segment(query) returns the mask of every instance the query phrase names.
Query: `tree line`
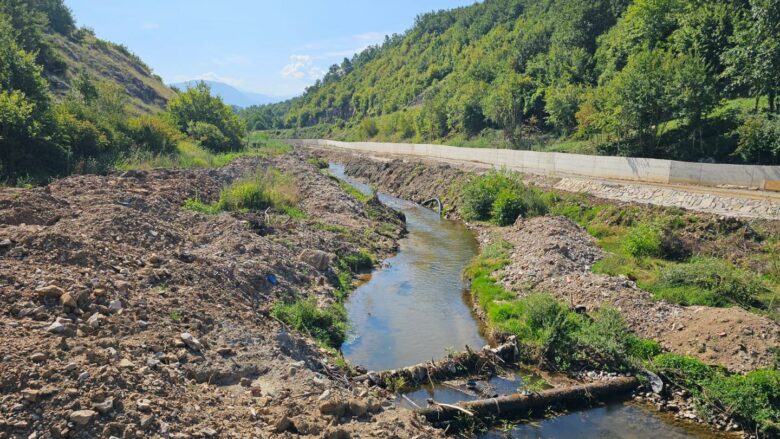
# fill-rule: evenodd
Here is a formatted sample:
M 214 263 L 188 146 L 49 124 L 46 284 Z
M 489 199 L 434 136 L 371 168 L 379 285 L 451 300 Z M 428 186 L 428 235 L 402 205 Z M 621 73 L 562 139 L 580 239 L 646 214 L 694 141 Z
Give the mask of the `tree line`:
M 299 128 L 326 125 L 332 136 L 350 139 L 374 138 L 399 141 L 442 141 L 458 137 L 471 138 L 497 132 L 513 148 L 529 147 L 537 139 L 588 141 L 601 153 L 697 160 L 776 164 L 780 162 L 780 125 L 778 121 L 780 77 L 780 0 L 488 0 L 476 5 L 420 15 L 407 33 L 386 38 L 385 42 L 331 67 L 327 74 L 301 96 L 284 103 L 244 110 L 249 129 Z

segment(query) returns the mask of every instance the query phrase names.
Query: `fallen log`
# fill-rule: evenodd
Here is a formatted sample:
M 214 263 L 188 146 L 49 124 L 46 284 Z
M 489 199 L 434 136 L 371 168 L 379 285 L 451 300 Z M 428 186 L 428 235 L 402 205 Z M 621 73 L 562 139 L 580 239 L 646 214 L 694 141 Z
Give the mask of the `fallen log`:
M 356 382 L 370 380 L 375 386 L 384 387 L 400 378 L 408 385 L 417 385 L 446 380 L 464 376 L 483 375 L 493 374 L 498 370 L 506 368 L 518 359 L 518 349 L 516 339 L 512 336 L 508 342 L 495 348 L 487 347 L 477 353 L 467 347 L 466 352 L 456 354 L 440 360 L 423 363 L 401 369 L 367 373 L 353 378 Z
M 515 394 L 494 398 L 457 403 L 458 409 L 442 405 L 437 405 L 416 411 L 422 415 L 429 421 L 433 423 L 452 420 L 458 416 L 463 414 L 463 410 L 473 413 L 475 417 L 510 418 L 528 414 L 530 412 L 543 411 L 550 407 L 573 408 L 585 406 L 604 399 L 628 393 L 640 385 L 639 381 L 633 377 L 618 377 L 608 381 L 592 383 L 564 388 L 549 389 L 537 393 L 523 394 Z

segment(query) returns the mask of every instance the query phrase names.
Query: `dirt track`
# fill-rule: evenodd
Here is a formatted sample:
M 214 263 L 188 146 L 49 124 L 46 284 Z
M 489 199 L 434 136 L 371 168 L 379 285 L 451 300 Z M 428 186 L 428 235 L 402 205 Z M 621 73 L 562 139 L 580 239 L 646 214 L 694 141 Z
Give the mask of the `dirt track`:
M 323 350 L 288 330 L 268 314 L 273 299 L 311 296 L 324 305 L 334 300 L 332 259 L 366 247 L 382 257 L 393 251 L 404 226 L 395 213 L 383 207 L 358 202 L 296 154 L 271 159 L 244 158 L 220 170 L 129 172 L 123 175 L 71 177 L 34 190 L 0 189 L 0 438 L 57 437 L 287 437 L 293 431 L 303 437 L 347 438 L 352 437 L 438 437 L 440 433 L 426 426 L 411 412 L 393 409 L 383 392 L 352 386 Z M 308 217 L 298 221 L 272 213 L 203 215 L 180 208 L 185 199 L 197 195 L 205 201 L 215 200 L 222 185 L 269 164 L 296 176 L 300 189 L 301 207 Z M 311 258 L 312 252 L 327 258 Z

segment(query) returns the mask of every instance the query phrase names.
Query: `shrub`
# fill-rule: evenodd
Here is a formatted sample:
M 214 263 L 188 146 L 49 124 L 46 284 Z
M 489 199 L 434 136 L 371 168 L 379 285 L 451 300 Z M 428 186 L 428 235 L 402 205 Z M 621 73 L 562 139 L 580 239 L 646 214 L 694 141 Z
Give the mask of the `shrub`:
M 513 224 L 525 209 L 520 195 L 510 189 L 505 188 L 499 192 L 492 206 L 492 210 L 491 216 L 496 223 L 500 226 L 505 226 Z
M 584 348 L 578 351 L 580 358 L 584 361 L 609 367 L 625 369 L 630 367 L 630 361 L 635 353 L 633 349 L 638 346 L 641 342 L 627 327 L 623 318 L 617 308 L 605 307 L 593 313 L 592 320 L 585 320 L 577 333 L 578 343 Z M 640 354 L 648 354 L 646 351 Z
M 662 376 L 668 381 L 685 388 L 696 388 L 701 383 L 714 377 L 716 371 L 711 367 L 692 357 L 669 353 L 664 353 L 655 357 L 650 365 L 650 369 Z
M 624 238 L 622 242 L 622 248 L 625 253 L 635 257 L 660 256 L 662 245 L 662 237 L 660 231 L 654 226 L 647 224 L 640 224 L 631 228 L 629 232 Z
M 668 266 L 661 271 L 655 289 L 658 294 L 665 298 L 681 304 L 688 305 L 725 306 L 735 304 L 745 307 L 750 307 L 757 303 L 759 295 L 768 290 L 758 276 L 750 272 L 738 268 L 726 261 L 711 257 L 696 257 L 689 262 Z
M 346 311 L 342 305 L 336 304 L 323 309 L 319 308 L 313 299 L 295 301 L 291 303 L 278 302 L 273 306 L 272 315 L 292 328 L 308 334 L 328 347 L 338 348 L 345 341 L 347 329 L 347 318 Z
M 736 375 L 709 380 L 705 384 L 704 399 L 709 401 L 711 405 L 723 407 L 728 414 L 735 417 L 745 423 L 757 425 L 757 430 L 767 434 L 780 433 L 780 371 L 774 370 L 757 370 L 744 375 Z
M 232 149 L 224 147 L 229 144 L 228 138 L 214 125 L 206 122 L 197 121 L 191 121 L 187 126 L 187 134 L 204 147 L 212 151 L 217 152 Z
M 468 220 L 482 220 L 493 219 L 497 224 L 506 225 L 514 223 L 518 216 L 529 216 L 542 215 L 547 212 L 547 205 L 538 191 L 525 185 L 516 174 L 504 171 L 493 171 L 485 175 L 472 177 L 464 186 L 462 192 L 461 214 Z M 500 197 L 500 203 L 496 203 Z
M 130 119 L 127 127 L 128 135 L 133 142 L 136 148 L 146 151 L 156 153 L 171 153 L 176 151 L 176 146 L 183 136 L 173 125 L 163 118 L 159 116 L 146 115 Z
M 326 169 L 330 166 L 327 160 L 317 157 L 312 157 L 307 160 L 309 164 L 319 169 Z
M 780 160 L 780 118 L 763 115 L 755 115 L 746 119 L 742 125 L 736 129 L 736 133 L 738 136 L 738 147 L 734 153 L 744 161 L 749 163 L 770 164 L 777 164 Z

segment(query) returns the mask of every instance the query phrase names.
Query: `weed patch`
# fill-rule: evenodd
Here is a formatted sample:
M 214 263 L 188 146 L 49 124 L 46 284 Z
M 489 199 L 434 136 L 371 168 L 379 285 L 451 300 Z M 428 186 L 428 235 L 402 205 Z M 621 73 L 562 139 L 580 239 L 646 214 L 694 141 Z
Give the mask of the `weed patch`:
M 314 298 L 289 303 L 277 302 L 272 309 L 272 315 L 294 329 L 307 334 L 327 346 L 337 348 L 346 340 L 347 324 L 347 312 L 341 304 L 335 304 L 325 308 L 319 308 Z

